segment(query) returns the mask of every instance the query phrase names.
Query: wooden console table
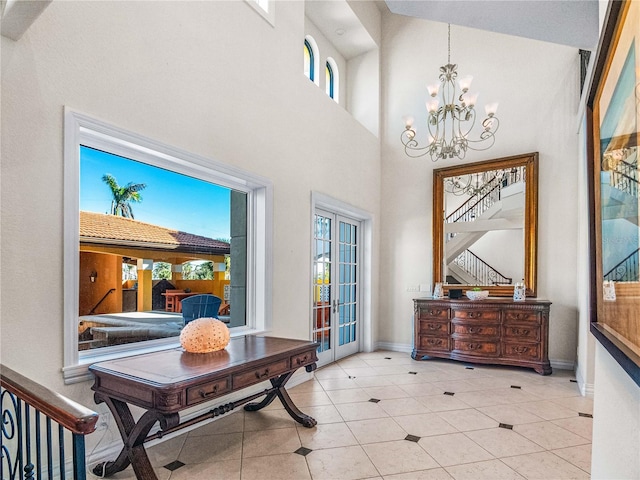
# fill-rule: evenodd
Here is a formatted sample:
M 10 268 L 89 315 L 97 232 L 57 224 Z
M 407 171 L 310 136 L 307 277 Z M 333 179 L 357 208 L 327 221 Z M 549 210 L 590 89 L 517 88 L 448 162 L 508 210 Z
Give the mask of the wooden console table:
M 419 360 L 426 356 L 455 359 L 471 362 L 529 367 L 544 376 L 553 372 L 548 359 L 548 325 L 550 301 L 528 299 L 519 303 L 507 298 L 489 298 L 485 300 L 473 301 L 466 299 L 414 299 L 414 345 L 412 357 Z
M 272 337 L 247 336 L 234 338 L 224 350 L 205 354 L 186 353 L 179 348 L 97 363 L 88 367 L 95 376 L 93 388 L 96 403 L 106 403 L 113 415 L 125 445 L 116 460 L 97 465 L 93 471 L 98 477 L 109 476 L 124 469 L 131 464 L 138 480 L 158 480 L 144 448 L 145 442 L 228 412 L 252 400 L 265 396 L 260 402 L 244 405 L 246 411 L 255 411 L 269 405 L 277 396 L 291 417 L 306 427 L 316 426 L 316 420 L 297 409 L 285 389 L 285 385 L 298 368 L 304 367 L 308 373 L 316 369 L 317 344 L 312 342 Z M 259 383 L 270 379 L 271 387 L 237 401 L 221 405 L 195 418 L 181 423 L 179 415 L 180 411 Z M 140 407 L 146 411 L 136 423 L 128 405 Z M 148 434 L 157 421 L 161 430 L 153 435 Z

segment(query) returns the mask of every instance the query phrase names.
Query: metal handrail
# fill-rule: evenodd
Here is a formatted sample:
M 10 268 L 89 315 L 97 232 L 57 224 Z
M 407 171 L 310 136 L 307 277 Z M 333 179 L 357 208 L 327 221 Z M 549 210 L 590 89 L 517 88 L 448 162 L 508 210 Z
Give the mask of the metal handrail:
M 640 247 L 626 257 L 611 269 L 604 275 L 604 280 L 619 281 L 636 281 L 639 279 L 638 262 Z
M 456 264 L 466 272 L 477 280 L 479 285 L 488 285 L 509 284 L 513 284 L 513 279 L 502 274 L 493 267 L 469 250 L 467 249 L 455 258 L 452 263 Z
M 107 292 L 97 303 L 94 307 L 90 310 L 89 315 L 93 314 L 97 308 L 107 297 L 108 296 L 116 290 L 115 288 L 112 288 L 107 291 Z
M 95 431 L 99 414 L 37 383 L 7 367 L 0 365 L 0 403 L 2 419 L 2 429 L 0 437 L 0 478 L 4 480 L 33 479 L 66 479 L 67 458 L 65 454 L 65 430 L 71 434 L 73 454 L 72 458 L 73 478 L 79 480 L 86 480 L 85 436 Z M 54 434 L 54 421 L 58 427 Z M 58 461 L 57 470 L 53 465 Z

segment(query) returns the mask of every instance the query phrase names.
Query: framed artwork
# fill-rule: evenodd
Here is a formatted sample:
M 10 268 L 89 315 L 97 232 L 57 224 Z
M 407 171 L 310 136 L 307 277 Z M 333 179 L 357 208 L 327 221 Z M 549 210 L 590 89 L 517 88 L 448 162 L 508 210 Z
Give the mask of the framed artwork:
M 591 331 L 634 380 L 640 386 L 640 173 L 638 162 L 638 129 L 640 122 L 640 1 L 610 1 L 595 62 L 587 104 L 588 111 L 590 224 L 591 280 Z

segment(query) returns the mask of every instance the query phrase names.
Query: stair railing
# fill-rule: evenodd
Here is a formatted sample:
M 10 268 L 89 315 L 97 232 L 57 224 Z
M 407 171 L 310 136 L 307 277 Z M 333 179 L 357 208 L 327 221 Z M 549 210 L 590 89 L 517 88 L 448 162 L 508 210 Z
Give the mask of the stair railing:
M 0 401 L 2 424 L 0 438 L 0 478 L 4 480 L 33 479 L 52 480 L 72 478 L 78 480 L 86 480 L 85 436 L 95 431 L 98 414 L 61 395 L 56 393 L 4 366 L 0 365 Z M 71 442 L 72 455 L 69 457 L 67 448 Z
M 508 186 L 523 180 L 526 167 L 523 166 L 504 171 L 501 177 L 495 176 L 485 184 L 485 188 L 473 195 L 464 203 L 453 212 L 445 218 L 445 223 L 451 223 L 461 221 L 466 222 L 470 222 L 479 217 L 495 203 L 501 199 L 501 189 Z
M 639 281 L 639 259 L 640 247 L 627 256 L 604 275 L 604 280 L 623 282 Z
M 452 261 L 452 263 L 458 266 L 468 274 L 476 279 L 478 285 L 497 285 L 512 284 L 513 279 L 502 274 L 493 267 L 469 250 L 465 250 Z
M 616 165 L 615 169 L 611 171 L 611 186 L 628 194 L 634 197 L 638 198 L 638 170 L 637 165 L 621 160 Z
M 89 315 L 92 315 L 98 307 L 111 293 L 115 292 L 116 288 L 112 288 L 107 291 L 107 292 L 97 303 L 94 307 L 90 310 Z

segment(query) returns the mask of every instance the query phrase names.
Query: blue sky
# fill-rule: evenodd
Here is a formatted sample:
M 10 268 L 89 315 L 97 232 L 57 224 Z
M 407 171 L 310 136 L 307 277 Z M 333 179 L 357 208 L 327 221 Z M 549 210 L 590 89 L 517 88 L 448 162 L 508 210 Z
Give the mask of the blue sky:
M 81 147 L 80 166 L 80 210 L 102 213 L 109 213 L 112 198 L 110 188 L 101 180 L 104 174 L 111 174 L 121 187 L 132 182 L 146 184 L 146 188 L 141 191 L 142 202 L 131 204 L 135 219 L 141 221 L 212 238 L 230 239 L 230 190 L 207 182 L 86 147 Z

